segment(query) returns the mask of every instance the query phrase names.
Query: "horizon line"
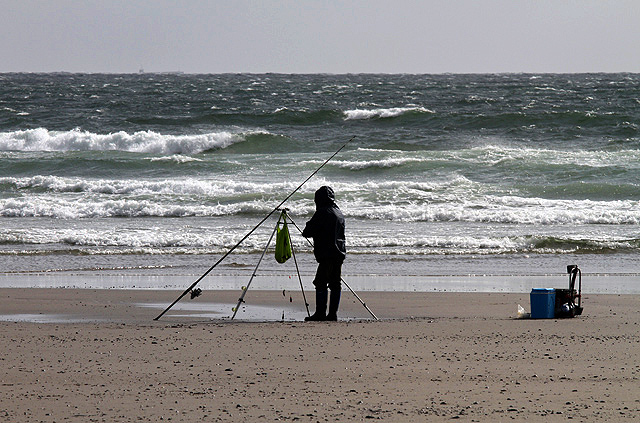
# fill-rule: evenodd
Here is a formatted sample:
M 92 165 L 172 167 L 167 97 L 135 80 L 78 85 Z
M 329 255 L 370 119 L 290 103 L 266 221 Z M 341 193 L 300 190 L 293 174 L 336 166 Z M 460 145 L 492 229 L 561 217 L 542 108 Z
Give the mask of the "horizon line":
M 640 74 L 640 71 L 591 71 L 561 72 L 545 71 L 541 72 L 529 71 L 510 71 L 488 72 L 273 72 L 269 71 L 261 72 L 248 71 L 244 72 L 198 72 L 176 71 L 144 71 L 132 72 L 98 71 L 0 71 L 0 75 L 13 74 L 46 74 L 81 75 L 336 75 L 334 76 L 342 75 L 562 75 L 615 74 Z

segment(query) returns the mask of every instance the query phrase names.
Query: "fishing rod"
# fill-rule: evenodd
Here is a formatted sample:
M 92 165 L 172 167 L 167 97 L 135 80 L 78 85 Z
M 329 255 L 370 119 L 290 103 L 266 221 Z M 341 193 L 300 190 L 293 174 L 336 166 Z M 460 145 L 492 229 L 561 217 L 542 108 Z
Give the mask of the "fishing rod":
M 153 320 L 158 320 L 178 302 L 186 295 L 193 290 L 193 288 L 228 256 L 240 245 L 259 227 L 301 188 L 331 160 L 348 144 L 356 137 L 353 136 L 334 153 L 319 167 L 310 175 L 292 192 L 283 200 L 270 212 L 234 246 L 229 250 L 213 265 L 188 288 L 172 303 L 161 313 Z

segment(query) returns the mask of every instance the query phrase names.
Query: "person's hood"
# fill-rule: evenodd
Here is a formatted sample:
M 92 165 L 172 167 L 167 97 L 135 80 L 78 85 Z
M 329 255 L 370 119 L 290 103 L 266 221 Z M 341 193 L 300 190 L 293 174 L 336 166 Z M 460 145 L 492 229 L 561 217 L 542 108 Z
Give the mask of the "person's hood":
M 335 199 L 334 192 L 332 188 L 328 186 L 322 186 L 315 192 L 315 196 L 314 200 L 317 207 L 326 206 L 331 205 L 335 203 Z

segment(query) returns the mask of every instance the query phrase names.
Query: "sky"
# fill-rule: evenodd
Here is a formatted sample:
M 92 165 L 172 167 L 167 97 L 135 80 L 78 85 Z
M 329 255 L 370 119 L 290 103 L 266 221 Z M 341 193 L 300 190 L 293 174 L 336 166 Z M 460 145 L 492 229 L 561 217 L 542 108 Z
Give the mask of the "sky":
M 640 0 L 445 0 L 145 0 L 0 0 L 0 72 L 83 72 L 132 73 L 143 69 L 148 72 L 220 73 L 490 73 L 515 72 L 550 73 L 597 72 L 640 72 Z

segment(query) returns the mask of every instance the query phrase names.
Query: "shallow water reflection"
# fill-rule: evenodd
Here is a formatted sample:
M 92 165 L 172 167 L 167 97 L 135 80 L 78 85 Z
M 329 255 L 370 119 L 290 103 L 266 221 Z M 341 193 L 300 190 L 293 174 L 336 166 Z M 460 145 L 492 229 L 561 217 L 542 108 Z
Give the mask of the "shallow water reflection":
M 246 304 L 241 306 L 236 315 L 234 320 L 269 321 L 302 321 L 307 315 L 306 311 L 297 309 L 293 307 L 271 306 L 265 306 Z M 175 317 L 184 317 L 210 319 L 218 319 L 231 320 L 235 304 L 231 304 L 204 302 L 196 303 L 177 303 L 172 307 L 171 312 L 168 316 Z M 167 303 L 137 303 L 136 306 L 162 310 L 167 307 Z M 177 311 L 183 313 L 174 313 Z

